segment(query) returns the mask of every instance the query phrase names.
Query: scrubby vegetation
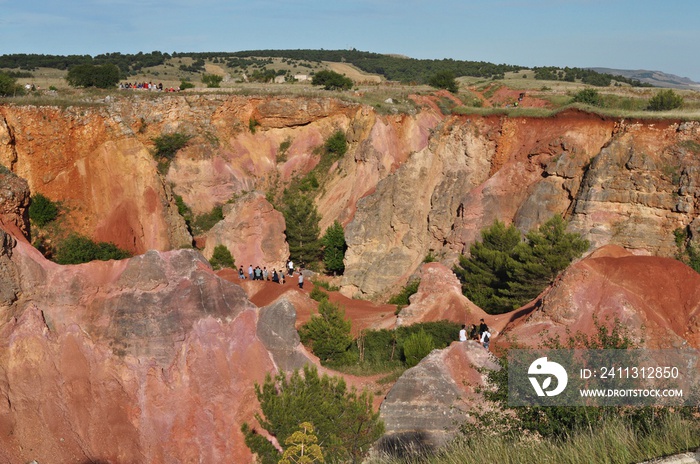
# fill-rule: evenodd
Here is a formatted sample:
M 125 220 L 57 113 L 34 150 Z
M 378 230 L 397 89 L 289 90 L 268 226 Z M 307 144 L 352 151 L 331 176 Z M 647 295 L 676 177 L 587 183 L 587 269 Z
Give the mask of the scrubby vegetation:
M 434 342 L 432 337 L 422 328 L 417 332 L 412 334 L 405 341 L 403 349 L 406 367 L 412 367 L 416 365 L 434 349 Z
M 564 67 L 566 68 L 550 67 L 534 67 L 535 72 L 534 77 L 539 80 L 559 80 L 567 82 L 574 82 L 579 81 L 585 84 L 603 87 L 611 85 L 613 80 L 619 83 L 624 83 L 634 87 L 653 87 L 636 79 L 630 79 L 620 75 L 614 75 L 606 73 L 602 73 L 589 69 Z
M 434 348 L 444 348 L 457 338 L 460 326 L 455 323 L 447 321 L 430 322 L 398 327 L 394 330 L 365 330 L 354 340 L 351 335 L 351 322 L 345 318 L 343 309 L 339 305 L 329 301 L 329 295 L 319 287 L 315 285 L 309 297 L 319 302 L 318 313 L 311 316 L 310 321 L 300 327 L 299 334 L 302 342 L 321 360 L 322 364 L 338 369 L 356 372 L 388 372 L 398 369 L 403 369 L 414 366 Z
M 43 227 L 56 219 L 58 215 L 59 211 L 58 205 L 47 197 L 40 193 L 38 193 L 31 197 L 31 202 L 29 208 L 29 216 L 32 223 L 39 227 Z
M 652 111 L 665 111 L 680 108 L 683 104 L 683 97 L 679 95 L 671 89 L 662 90 L 657 93 L 650 99 L 648 109 Z
M 344 132 L 340 130 L 337 130 L 327 139 L 324 145 L 327 154 L 331 154 L 334 161 L 339 158 L 343 156 L 347 151 L 347 140 Z
M 348 390 L 343 379 L 338 377 L 319 376 L 316 367 L 306 365 L 302 371 L 296 371 L 289 376 L 283 372 L 274 377 L 268 375 L 262 386 L 256 384 L 256 393 L 261 409 L 261 414 L 256 414 L 256 419 L 260 427 L 276 438 L 279 443 L 287 444 L 287 440 L 298 430 L 300 423 L 307 422 L 313 425 L 326 462 L 361 462 L 371 446 L 384 432 L 384 426 L 377 413 L 373 412 L 371 394 L 364 392 L 358 394 L 354 389 Z M 277 464 L 283 456 L 255 427 L 245 423 L 242 427 L 246 445 L 255 453 L 262 464 Z
M 563 270 L 589 247 L 589 242 L 581 238 L 579 234 L 565 233 L 566 224 L 558 214 L 535 230 L 528 232 L 523 242 L 519 231 L 512 225 L 508 227 L 498 221 L 488 228 L 482 231 L 482 241 L 471 244 L 469 257 L 462 255 L 454 270 L 462 283 L 463 293 L 474 303 L 489 313 L 496 314 L 512 310 L 532 300 Z
M 444 321 L 429 322 L 397 327 L 395 330 L 382 329 L 378 330 L 364 330 L 355 341 L 350 350 L 357 362 L 368 371 L 386 372 L 396 368 L 403 369 L 410 367 L 407 361 L 406 342 L 413 336 L 422 331 L 432 339 L 432 349 L 440 349 L 444 348 L 457 339 L 460 325 L 450 321 Z M 412 342 L 413 346 L 409 347 L 409 356 L 414 356 L 417 351 L 417 346 L 424 345 L 424 340 L 418 340 L 415 336 Z
M 220 221 L 224 219 L 223 210 L 223 205 L 215 205 L 210 212 L 201 214 L 194 217 L 191 222 L 191 232 L 195 235 L 200 235 L 205 233 Z
M 191 138 L 191 136 L 181 132 L 176 132 L 172 133 L 166 134 L 151 139 L 154 143 L 154 158 L 165 158 L 169 160 L 173 159 L 178 151 L 186 146 Z
M 455 76 L 453 72 L 448 70 L 444 70 L 446 71 L 441 71 L 430 77 L 428 84 L 436 88 L 441 89 L 445 89 L 453 93 L 458 93 L 458 85 L 455 79 Z
M 215 247 L 213 251 L 212 258 L 209 260 L 210 264 L 214 270 L 218 270 L 224 268 L 231 268 L 235 269 L 235 262 L 233 257 L 229 249 L 223 244 L 220 244 Z
M 69 84 L 74 87 L 94 87 L 106 89 L 114 87 L 120 81 L 120 73 L 119 68 L 115 65 L 110 63 L 106 63 L 101 65 L 89 64 L 82 64 L 71 67 L 69 70 L 66 78 Z
M 351 329 L 351 322 L 345 319 L 344 311 L 336 304 L 329 302 L 326 297 L 320 301 L 318 308 L 318 314 L 314 314 L 309 321 L 299 328 L 299 333 L 302 343 L 310 347 L 313 353 L 320 358 L 321 362 L 325 364 L 332 363 L 338 363 L 342 364 L 346 362 L 346 354 L 352 342 Z
M 572 99 L 572 103 L 581 103 L 593 106 L 603 106 L 603 101 L 598 91 L 594 89 L 587 88 L 580 91 L 576 93 Z
M 201 79 L 203 84 L 205 84 L 207 88 L 219 88 L 220 84 L 223 80 L 223 76 L 212 74 L 203 74 Z
M 170 164 L 175 157 L 176 153 L 187 145 L 192 136 L 186 134 L 181 132 L 176 132 L 172 133 L 166 134 L 151 139 L 154 143 L 154 150 L 153 155 L 158 163 L 158 169 L 162 174 L 166 174 L 170 166 Z
M 129 252 L 121 249 L 112 243 L 106 242 L 96 242 L 87 237 L 76 234 L 72 234 L 60 242 L 56 248 L 56 252 L 54 256 L 55 261 L 60 264 L 78 264 L 98 260 L 104 261 L 125 259 L 131 256 Z
M 319 86 L 323 86 L 325 90 L 347 90 L 353 87 L 353 81 L 349 78 L 336 72 L 328 70 L 322 70 L 315 74 L 312 79 L 312 85 Z
M 655 458 L 693 450 L 700 446 L 700 424 L 673 415 L 657 419 L 653 430 L 640 434 L 629 420 L 613 418 L 604 421 L 587 430 L 579 430 L 573 433 L 565 440 L 553 438 L 527 440 L 523 437 L 477 434 L 460 437 L 438 452 L 413 457 L 406 459 L 389 456 L 383 456 L 367 461 L 370 464 L 481 464 L 490 462 L 499 463 L 520 463 L 541 464 L 556 463 L 579 464 L 601 463 L 620 464 L 644 462 Z
M 24 91 L 21 85 L 18 85 L 15 78 L 6 73 L 0 73 L 0 97 L 4 97 L 22 95 Z
M 679 229 L 674 230 L 674 234 L 675 242 L 677 247 L 676 258 L 689 266 L 697 272 L 700 273 L 700 247 L 699 247 L 690 241 L 690 236 L 687 229 L 677 228 Z
M 420 279 L 416 279 L 407 283 L 402 289 L 399 293 L 391 297 L 388 301 L 389 304 L 393 304 L 401 306 L 406 306 L 410 304 L 409 300 L 412 295 L 416 293 L 420 284 Z

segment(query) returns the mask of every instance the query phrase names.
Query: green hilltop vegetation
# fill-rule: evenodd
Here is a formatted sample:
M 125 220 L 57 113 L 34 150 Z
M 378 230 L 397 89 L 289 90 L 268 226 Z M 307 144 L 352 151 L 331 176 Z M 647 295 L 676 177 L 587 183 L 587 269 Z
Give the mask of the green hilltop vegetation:
M 0 55 L 0 69 L 31 71 L 40 68 L 67 70 L 75 66 L 89 64 L 96 65 L 113 64 L 119 68 L 122 79 L 127 79 L 146 69 L 165 65 L 176 66 L 172 60 L 178 60 L 179 70 L 192 73 L 204 73 L 206 62 L 224 65 L 229 68 L 250 72 L 258 80 L 264 82 L 277 76 L 287 74 L 293 69 L 307 68 L 312 74 L 314 69 L 322 69 L 321 62 L 341 62 L 350 64 L 367 73 L 380 75 L 388 80 L 406 83 L 426 84 L 437 72 L 451 72 L 455 77 L 466 76 L 493 79 L 503 79 L 506 73 L 531 69 L 524 66 L 449 59 L 418 59 L 354 50 L 301 50 L 256 50 L 232 52 L 175 52 L 171 54 L 158 51 L 134 54 L 108 53 L 94 56 L 82 55 L 10 54 Z M 534 67 L 535 79 L 573 82 L 577 81 L 596 86 L 609 86 L 613 81 L 636 87 L 651 86 L 634 79 L 580 68 Z M 280 62 L 290 66 L 279 66 Z

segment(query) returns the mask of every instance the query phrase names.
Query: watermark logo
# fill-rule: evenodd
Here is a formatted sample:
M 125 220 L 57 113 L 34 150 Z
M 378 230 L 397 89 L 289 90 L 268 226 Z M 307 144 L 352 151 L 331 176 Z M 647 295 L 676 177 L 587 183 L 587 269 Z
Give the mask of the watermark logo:
M 528 374 L 540 376 L 547 375 L 544 379 L 541 386 L 537 377 L 528 377 L 538 396 L 556 396 L 563 392 L 567 385 L 568 381 L 568 376 L 566 370 L 558 363 L 552 361 L 548 361 L 546 357 L 542 357 L 535 360 L 529 367 Z M 557 379 L 557 386 L 552 390 L 546 390 L 552 385 L 552 376 Z

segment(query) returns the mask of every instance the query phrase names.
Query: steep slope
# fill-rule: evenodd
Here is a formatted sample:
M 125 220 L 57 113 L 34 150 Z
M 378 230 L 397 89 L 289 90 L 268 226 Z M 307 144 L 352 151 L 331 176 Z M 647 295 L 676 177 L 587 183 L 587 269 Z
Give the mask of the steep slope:
M 106 99 L 97 106 L 78 108 L 0 106 L 0 162 L 28 179 L 30 188 L 66 204 L 67 227 L 140 253 L 150 249 L 165 250 L 189 245 L 191 238 L 176 208 L 175 193 L 197 214 L 209 212 L 213 206 L 233 202 L 236 213 L 211 234 L 206 256 L 216 244 L 224 242 L 235 249 L 234 257 L 271 267 L 286 259 L 284 244 L 275 243 L 273 256 L 263 251 L 264 224 L 255 233 L 245 224 L 250 214 L 262 218 L 262 206 L 250 209 L 248 192 L 280 192 L 292 178 L 308 174 L 320 161 L 319 149 L 331 134 L 342 130 L 350 144 L 347 154 L 319 176 L 323 183 L 315 194 L 322 230 L 337 219 L 346 227 L 347 249 L 343 293 L 350 297 L 381 298 L 398 290 L 430 251 L 448 266 L 479 237 L 479 232 L 497 219 L 527 231 L 559 213 L 572 220 L 571 229 L 580 232 L 595 245 L 620 244 L 639 254 L 671 256 L 676 252 L 673 229 L 685 229 L 695 243 L 699 240 L 700 122 L 625 120 L 569 110 L 548 118 L 444 115 L 436 104 L 447 95 L 413 95 L 415 114 L 381 115 L 370 107 L 331 98 L 267 97 L 214 94 L 159 95 L 151 99 L 130 92 Z M 175 131 L 193 136 L 187 146 L 180 150 L 164 175 L 160 175 L 149 152 L 155 137 Z M 271 233 L 281 239 L 279 217 L 271 212 Z M 234 241 L 232 230 L 240 232 Z
M 254 383 L 263 381 L 267 373 L 299 367 L 309 361 L 294 329 L 295 309 L 282 303 L 260 310 L 248 301 L 242 288 L 216 277 L 200 254 L 189 249 L 164 253 L 154 251 L 123 261 L 96 262 L 73 266 L 61 266 L 48 262 L 28 244 L 0 231 L 0 271 L 4 280 L 0 308 L 0 458 L 9 463 L 38 462 L 124 462 L 161 463 L 248 461 L 252 460 L 239 429 L 243 421 L 251 421 L 256 407 Z

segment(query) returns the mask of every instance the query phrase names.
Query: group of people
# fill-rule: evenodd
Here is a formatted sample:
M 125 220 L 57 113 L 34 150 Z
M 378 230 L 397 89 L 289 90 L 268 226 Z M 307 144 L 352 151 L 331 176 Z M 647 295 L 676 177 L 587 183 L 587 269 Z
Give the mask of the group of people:
M 269 281 L 280 284 L 286 284 L 286 277 L 293 277 L 295 271 L 293 262 L 290 258 L 285 266 L 287 271 L 286 276 L 284 269 L 277 270 L 273 269 L 270 273 L 265 265 L 262 269 L 258 266 L 254 268 L 252 264 L 249 265 L 248 270 L 248 277 L 246 277 L 242 266 L 240 266 L 238 271 L 239 279 L 244 280 L 247 278 L 252 280 L 258 280 Z M 301 267 L 298 270 L 298 287 L 303 290 L 304 278 Z
M 120 83 L 119 86 L 120 89 L 126 89 L 149 90 L 156 91 L 177 92 L 181 91 L 179 87 L 175 88 L 175 87 L 164 88 L 162 83 L 157 84 L 152 82 L 138 82 L 130 83 Z
M 475 340 L 482 344 L 483 347 L 488 350 L 491 338 L 491 334 L 489 329 L 483 318 L 482 318 L 478 327 L 472 323 L 467 331 L 466 325 L 463 324 L 459 334 L 459 341 Z

